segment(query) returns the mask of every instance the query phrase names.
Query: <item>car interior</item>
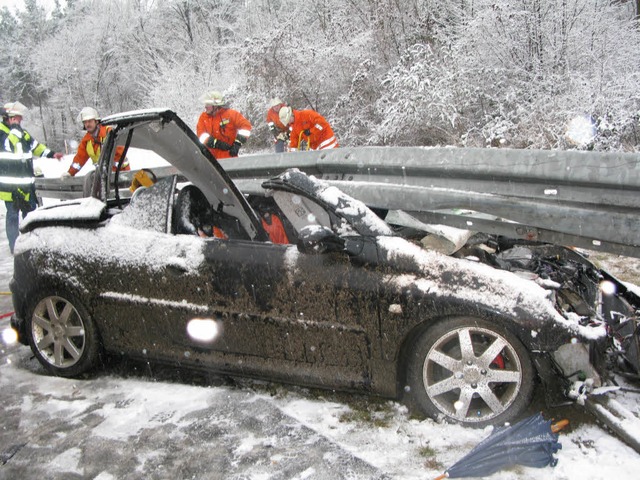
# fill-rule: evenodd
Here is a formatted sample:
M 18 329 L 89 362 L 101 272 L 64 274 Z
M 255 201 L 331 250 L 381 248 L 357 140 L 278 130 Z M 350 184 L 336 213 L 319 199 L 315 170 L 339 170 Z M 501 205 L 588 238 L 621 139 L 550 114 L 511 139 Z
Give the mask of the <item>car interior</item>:
M 181 187 L 175 198 L 173 221 L 173 234 L 188 234 L 225 239 L 239 239 L 248 240 L 249 238 L 237 219 L 227 214 L 221 209 L 214 208 L 199 188 L 189 182 Z M 218 207 L 222 207 L 221 202 Z

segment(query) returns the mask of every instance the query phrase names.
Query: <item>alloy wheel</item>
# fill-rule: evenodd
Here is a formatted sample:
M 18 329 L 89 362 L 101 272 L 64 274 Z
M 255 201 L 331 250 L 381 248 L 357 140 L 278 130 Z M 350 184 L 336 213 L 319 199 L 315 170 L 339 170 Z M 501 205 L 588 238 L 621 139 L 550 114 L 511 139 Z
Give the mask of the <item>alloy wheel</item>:
M 476 327 L 459 327 L 442 336 L 431 346 L 424 360 L 423 373 L 424 387 L 429 398 L 439 411 L 451 418 L 466 423 L 484 422 L 500 415 L 508 409 L 516 399 L 521 389 L 523 378 L 523 370 L 518 353 L 512 344 L 503 336 L 492 330 Z
M 33 312 L 31 326 L 34 345 L 42 358 L 53 366 L 62 369 L 74 366 L 82 357 L 85 347 L 85 326 L 82 318 L 72 303 L 58 296 L 50 296 L 43 299 L 38 303 Z

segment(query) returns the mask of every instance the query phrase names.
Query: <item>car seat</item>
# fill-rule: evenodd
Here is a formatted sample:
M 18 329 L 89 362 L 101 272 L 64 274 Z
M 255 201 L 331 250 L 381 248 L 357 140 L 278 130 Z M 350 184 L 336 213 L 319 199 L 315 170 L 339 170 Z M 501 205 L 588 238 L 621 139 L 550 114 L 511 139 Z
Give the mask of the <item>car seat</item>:
M 199 230 L 203 232 L 208 236 L 215 236 L 219 238 L 250 239 L 236 218 L 214 208 L 200 189 L 194 185 L 190 184 L 183 187 L 178 194 L 175 202 L 174 213 L 174 233 L 179 234 L 186 234 L 199 235 Z M 214 234 L 215 230 L 221 230 L 225 235 Z
M 175 202 L 174 217 L 174 232 L 177 234 L 187 234 L 198 235 L 198 230 L 203 228 L 207 222 L 206 219 L 210 217 L 213 209 L 203 193 L 200 189 L 193 185 L 187 185 L 182 188 L 178 194 Z

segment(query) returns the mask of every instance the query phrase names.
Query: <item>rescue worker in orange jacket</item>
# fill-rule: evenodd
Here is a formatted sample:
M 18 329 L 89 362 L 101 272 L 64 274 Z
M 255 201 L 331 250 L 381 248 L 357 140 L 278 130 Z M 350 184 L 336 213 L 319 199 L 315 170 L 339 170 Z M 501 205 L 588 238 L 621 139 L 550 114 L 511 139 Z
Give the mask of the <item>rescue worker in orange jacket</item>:
M 283 216 L 282 212 L 275 202 L 272 197 L 264 197 L 257 195 L 252 195 L 248 197 L 249 203 L 261 219 L 262 225 L 268 235 L 271 242 L 275 244 L 290 244 L 288 229 L 294 236 L 293 228 L 288 220 Z
M 313 110 L 294 110 L 288 106 L 280 108 L 279 117 L 281 122 L 288 127 L 290 134 L 290 150 L 320 150 L 336 148 L 339 146 L 336 138 L 330 125 L 323 116 Z
M 240 147 L 245 143 L 251 134 L 252 125 L 241 113 L 228 107 L 222 94 L 216 90 L 204 94 L 201 98 L 205 106 L 205 111 L 200 115 L 197 125 L 196 133 L 200 140 L 218 160 L 238 156 Z
M 102 145 L 105 140 L 110 128 L 100 124 L 100 119 L 97 111 L 90 107 L 84 107 L 77 118 L 82 123 L 86 133 L 82 139 L 72 163 L 67 172 L 63 173 L 62 177 L 71 176 L 75 176 L 82 168 L 90 158 L 95 166 L 98 162 Z M 116 149 L 115 161 L 112 168 L 114 172 L 117 170 L 124 147 L 119 145 Z M 130 170 L 130 165 L 125 157 L 121 170 Z
M 275 153 L 281 153 L 285 151 L 289 138 L 289 129 L 283 125 L 279 117 L 279 110 L 288 105 L 277 97 L 271 100 L 270 103 L 266 118 L 267 124 L 270 131 L 274 137 L 275 149 Z

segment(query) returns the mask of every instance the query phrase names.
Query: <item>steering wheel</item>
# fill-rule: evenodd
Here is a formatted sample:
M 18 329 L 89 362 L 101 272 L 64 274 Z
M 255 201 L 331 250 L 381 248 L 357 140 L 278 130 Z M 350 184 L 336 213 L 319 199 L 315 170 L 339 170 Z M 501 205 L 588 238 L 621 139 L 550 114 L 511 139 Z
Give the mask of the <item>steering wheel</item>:
M 130 198 L 130 203 L 134 203 L 136 200 L 145 189 L 146 191 L 148 187 L 140 186 L 134 191 Z

